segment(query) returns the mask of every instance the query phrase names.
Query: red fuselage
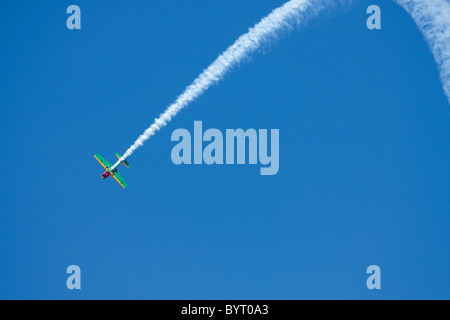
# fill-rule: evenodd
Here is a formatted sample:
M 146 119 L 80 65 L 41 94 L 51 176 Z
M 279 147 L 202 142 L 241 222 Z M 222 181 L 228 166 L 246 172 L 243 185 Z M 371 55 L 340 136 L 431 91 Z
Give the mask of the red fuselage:
M 111 177 L 111 173 L 108 171 L 104 171 L 106 172 L 101 175 L 102 179 L 105 179 L 109 177 L 110 175 Z

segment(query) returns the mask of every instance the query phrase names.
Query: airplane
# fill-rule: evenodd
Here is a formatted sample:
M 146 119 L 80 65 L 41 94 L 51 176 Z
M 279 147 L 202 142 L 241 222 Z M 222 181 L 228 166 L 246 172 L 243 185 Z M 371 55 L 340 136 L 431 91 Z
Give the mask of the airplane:
M 102 179 L 106 179 L 111 176 L 124 188 L 126 188 L 127 184 L 116 168 L 113 171 L 109 170 L 113 165 L 104 158 L 99 154 L 95 154 L 94 156 L 99 163 L 103 166 L 106 171 L 102 174 L 101 175 Z M 129 167 L 129 163 L 125 160 L 120 163 L 123 163 L 128 169 Z M 119 159 L 122 157 L 120 154 L 116 153 L 116 155 Z

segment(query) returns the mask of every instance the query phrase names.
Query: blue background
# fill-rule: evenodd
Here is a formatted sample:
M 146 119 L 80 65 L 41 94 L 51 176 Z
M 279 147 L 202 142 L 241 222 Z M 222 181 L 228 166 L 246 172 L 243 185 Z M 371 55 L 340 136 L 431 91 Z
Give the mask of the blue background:
M 441 87 L 437 68 L 425 41 L 408 14 L 391 1 L 356 1 L 352 7 L 313 20 L 305 29 L 282 35 L 281 39 L 240 66 L 183 112 L 128 159 L 132 167 L 120 169 L 129 186 L 125 190 L 112 180 L 100 180 L 102 169 L 93 156 L 97 151 L 112 162 L 116 151 L 122 153 L 215 57 L 284 0 L 108 1 L 46 1 L 7 1 L 2 4 L 0 67 L 1 136 L 0 233 L 0 298 L 74 299 L 111 298 L 166 299 L 439 298 L 450 298 L 450 236 L 450 108 Z M 280 170 L 276 176 L 260 176 L 260 165 L 173 165 L 170 155 L 175 143 L 170 141 L 171 132 L 179 127 L 193 131 L 193 120 L 203 120 L 203 129 L 280 129 Z M 382 31 L 369 31 L 366 27 L 366 7 L 376 3 L 382 8 Z M 66 29 L 66 8 L 73 3 L 82 7 L 82 30 Z M 82 291 L 66 289 L 66 268 L 74 263 L 82 269 Z M 382 269 L 382 291 L 366 289 L 366 268 L 374 263 Z

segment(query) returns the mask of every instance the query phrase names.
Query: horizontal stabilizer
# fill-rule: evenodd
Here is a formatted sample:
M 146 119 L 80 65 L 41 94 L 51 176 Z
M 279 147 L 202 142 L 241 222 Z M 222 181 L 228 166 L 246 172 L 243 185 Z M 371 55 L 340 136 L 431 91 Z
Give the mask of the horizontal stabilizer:
M 122 162 L 125 166 L 129 168 L 130 165 L 129 164 L 126 160 L 123 160 Z M 118 153 L 116 153 L 116 156 L 118 157 L 119 161 L 122 156 Z

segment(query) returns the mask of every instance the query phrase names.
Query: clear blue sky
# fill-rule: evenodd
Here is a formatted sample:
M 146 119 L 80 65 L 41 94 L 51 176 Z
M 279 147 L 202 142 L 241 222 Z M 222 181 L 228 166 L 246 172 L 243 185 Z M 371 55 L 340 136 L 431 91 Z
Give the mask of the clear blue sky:
M 111 179 L 104 181 L 98 176 L 103 170 L 92 156 L 98 152 L 113 161 L 115 151 L 122 153 L 216 56 L 284 0 L 219 1 L 215 0 L 179 1 L 45 1 L 7 1 L 2 4 L 0 79 L 1 115 L 0 298 L 44 298 L 250 299 L 352 298 L 363 299 L 396 298 L 450 298 L 450 109 L 439 80 L 438 71 L 428 47 L 410 17 L 392 1 L 356 1 L 350 9 L 312 21 L 306 29 L 283 35 L 279 42 L 236 69 L 130 157 L 131 169 L 120 168 L 130 187 L 124 190 Z M 192 129 L 194 120 L 202 120 L 204 128 L 280 129 L 280 170 L 276 176 L 259 176 L 259 165 L 231 166 L 175 166 L 171 160 L 171 133 L 178 128 Z M 366 27 L 366 7 L 377 3 L 382 9 L 382 31 L 369 31 Z M 74 263 L 82 269 L 82 291 L 69 291 L 66 287 L 66 268 Z M 366 268 L 374 263 L 382 269 L 382 291 L 369 291 L 366 287 Z M 66 8 L 75 3 L 82 9 L 82 31 L 68 31 Z

